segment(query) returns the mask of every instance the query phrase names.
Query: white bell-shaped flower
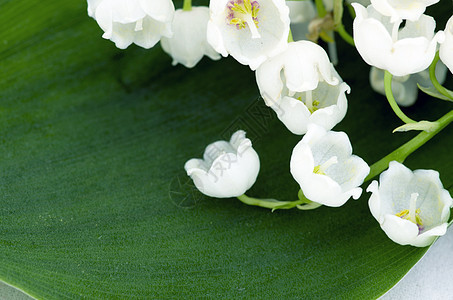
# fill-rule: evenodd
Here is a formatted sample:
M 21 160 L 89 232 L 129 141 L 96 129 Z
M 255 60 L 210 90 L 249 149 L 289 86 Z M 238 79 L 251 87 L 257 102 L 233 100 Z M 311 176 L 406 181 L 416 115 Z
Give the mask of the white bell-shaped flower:
M 391 22 L 397 22 L 402 19 L 406 19 L 412 21 L 417 21 L 420 17 L 425 11 L 427 6 L 430 6 L 440 1 L 438 0 L 371 0 L 371 3 L 377 11 L 381 14 L 386 16 L 391 17 Z
M 451 73 L 453 73 L 453 15 L 448 21 L 445 30 L 445 40 L 440 46 L 439 50 L 439 54 L 440 58 L 444 64 L 448 67 Z
M 144 48 L 151 48 L 159 41 L 162 36 L 171 37 L 172 35 L 171 24 L 175 10 L 172 0 L 155 0 L 151 1 L 143 0 L 88 0 L 88 14 L 95 19 L 104 32 L 103 38 L 112 40 L 118 48 L 123 49 L 127 48 L 130 44 L 134 43 Z
M 258 155 L 252 147 L 250 139 L 246 138 L 244 131 L 240 130 L 233 134 L 229 142 L 225 141 L 217 141 L 207 146 L 202 159 L 192 159 L 186 162 L 185 167 L 186 172 L 193 180 L 196 187 L 204 194 L 211 197 L 222 198 L 237 197 L 243 195 L 255 182 L 259 172 L 260 167 L 260 163 Z
M 373 216 L 379 223 L 381 227 L 390 239 L 399 244 L 404 245 L 411 245 L 419 247 L 424 247 L 432 244 L 436 237 L 446 234 L 447 224 L 450 214 L 450 208 L 453 204 L 453 200 L 448 191 L 444 189 L 439 177 L 439 172 L 431 170 L 417 170 L 413 172 L 403 165 L 395 161 L 390 163 L 389 169 L 380 175 L 379 182 L 373 181 L 367 189 L 367 191 L 372 193 L 369 202 L 370 210 Z
M 347 110 L 347 101 L 345 93 L 349 91 L 349 86 L 343 82 L 335 70 L 323 48 L 309 41 L 297 41 L 289 44 L 287 50 L 263 63 L 256 71 L 256 80 L 262 96 L 266 104 L 276 111 L 278 117 L 292 133 L 300 135 L 306 133 L 308 124 L 315 123 L 329 130 L 343 119 Z
M 327 131 L 323 128 L 314 124 L 310 124 L 307 133 L 295 147 L 292 154 L 290 164 L 290 170 L 293 177 L 298 182 L 303 193 L 307 199 L 327 206 L 338 207 L 342 205 L 351 197 L 358 200 L 363 190 L 359 187 L 369 173 L 370 169 L 366 162 L 361 158 L 352 154 L 352 146 L 346 133 L 340 132 Z
M 202 58 L 205 55 L 214 60 L 220 59 L 220 54 L 215 51 L 209 44 L 207 41 L 207 25 L 209 18 L 209 11 L 208 7 L 192 7 L 190 11 L 185 11 L 181 9 L 176 10 L 172 26 L 173 32 L 173 36 L 170 38 L 162 37 L 161 42 L 163 50 L 169 54 L 173 59 L 173 65 L 180 63 L 189 68 L 194 67 Z
M 401 22 L 391 23 L 389 18 L 378 13 L 372 5 L 366 8 L 356 2 L 352 4 L 356 12 L 356 17 L 353 24 L 354 30 L 354 40 L 358 51 L 366 63 L 381 69 L 388 70 L 393 76 L 402 76 L 417 73 L 429 67 L 435 55 L 437 43 L 443 41 L 444 37 L 444 32 L 434 33 L 436 22 L 431 16 L 421 15 L 417 22 L 407 21 L 404 27 L 398 31 Z
M 210 0 L 210 20 L 208 23 L 208 41 L 216 51 L 220 53 L 225 57 L 229 54 L 242 64 L 249 65 L 253 71 L 268 58 L 276 55 L 286 49 L 290 25 L 289 10 L 284 0 Z
M 432 83 L 429 76 L 429 70 L 427 69 L 417 73 L 400 77 L 396 76 L 392 77 L 392 91 L 396 101 L 401 106 L 407 107 L 412 105 L 416 102 L 418 95 L 418 84 L 423 87 L 428 88 L 433 87 Z M 370 74 L 370 82 L 373 90 L 385 96 L 384 71 L 375 67 L 371 67 Z M 447 73 L 447 69 L 445 65 L 439 62 L 436 67 L 436 77 L 441 84 L 445 81 Z

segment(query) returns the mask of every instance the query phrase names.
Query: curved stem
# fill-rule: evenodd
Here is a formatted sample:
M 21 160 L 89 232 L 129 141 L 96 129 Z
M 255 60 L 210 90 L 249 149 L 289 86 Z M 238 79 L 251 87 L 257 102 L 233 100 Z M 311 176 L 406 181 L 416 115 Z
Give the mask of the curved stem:
M 437 51 L 433 61 L 430 66 L 429 69 L 429 73 L 430 79 L 432 83 L 436 90 L 442 94 L 450 99 L 452 99 L 451 94 L 448 93 L 447 89 L 442 86 L 438 81 L 436 77 L 436 66 L 440 58 L 439 53 L 439 51 Z
M 236 197 L 242 202 L 248 205 L 257 206 L 274 210 L 279 209 L 290 209 L 302 204 L 307 203 L 305 200 L 301 199 L 302 200 L 290 201 L 281 201 L 274 199 L 261 199 L 250 197 L 249 198 L 246 194 Z
M 392 88 L 392 81 L 393 75 L 389 72 L 386 69 L 384 77 L 384 83 L 386 96 L 391 107 L 395 113 L 403 122 L 407 124 L 410 123 L 415 123 L 417 122 L 413 120 L 405 115 L 401 110 L 396 102 L 396 101 L 393 95 Z
M 351 45 L 355 47 L 355 43 L 353 38 L 345 29 L 343 25 L 344 24 L 339 24 L 336 29 L 337 33 L 342 37 L 342 39 Z
M 191 11 L 192 9 L 192 1 L 190 0 L 184 0 L 183 5 L 183 11 Z
M 326 11 L 322 0 L 315 0 L 316 10 L 317 8 L 318 15 L 321 19 L 322 18 L 328 13 Z
M 371 166 L 370 174 L 366 177 L 365 181 L 369 180 L 376 176 L 386 169 L 391 161 L 397 161 L 403 163 L 406 158 L 416 150 L 423 145 L 453 121 L 453 110 L 448 113 L 435 122 L 439 122 L 439 127 L 431 132 L 422 132 L 406 143 L 400 147 Z

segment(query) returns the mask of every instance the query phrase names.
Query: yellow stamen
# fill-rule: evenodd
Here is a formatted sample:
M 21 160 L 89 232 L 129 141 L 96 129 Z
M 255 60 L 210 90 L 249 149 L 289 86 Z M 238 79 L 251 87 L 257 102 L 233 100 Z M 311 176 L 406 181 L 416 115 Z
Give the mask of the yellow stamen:
M 418 228 L 423 227 L 423 223 L 419 213 L 421 212 L 420 208 L 416 209 L 416 202 L 419 195 L 418 193 L 412 193 L 411 195 L 410 204 L 410 208 L 408 209 L 403 210 L 396 214 L 396 216 L 409 221 L 419 226 L 420 227 Z

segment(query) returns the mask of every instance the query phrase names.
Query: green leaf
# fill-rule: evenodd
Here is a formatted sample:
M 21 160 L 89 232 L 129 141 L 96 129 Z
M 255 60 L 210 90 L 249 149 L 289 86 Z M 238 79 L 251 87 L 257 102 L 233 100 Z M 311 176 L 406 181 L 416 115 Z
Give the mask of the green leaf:
M 441 93 L 434 87 L 424 87 L 417 84 L 418 88 L 425 93 L 435 98 L 441 99 L 442 100 L 449 101 L 453 102 L 453 92 L 449 90 L 446 89 L 445 91 L 451 96 L 449 97 L 448 97 Z
M 87 17 L 85 1 L 52 1 L 2 0 L 0 4 L 0 68 L 3 77 L 0 82 L 1 184 L 0 279 L 39 299 L 90 298 L 118 299 L 140 298 L 375 298 L 387 291 L 422 257 L 426 249 L 399 246 L 387 238 L 369 212 L 366 195 L 339 208 L 322 207 L 311 211 L 275 211 L 246 206 L 235 199 L 209 199 L 195 191 L 182 168 L 187 159 L 201 156 L 205 145 L 227 136 L 239 126 L 247 131 L 262 161 L 261 172 L 257 183 L 248 194 L 261 198 L 294 199 L 299 189 L 289 173 L 289 159 L 292 149 L 300 138 L 289 133 L 259 98 L 253 72 L 229 58 L 215 63 L 205 59 L 193 70 L 171 66 L 171 60 L 159 48 L 144 50 L 134 46 L 125 51 L 115 49 L 112 42 L 101 39 L 101 31 L 93 20 Z M 348 115 L 336 130 L 347 130 L 356 152 L 371 164 L 410 138 L 412 133 L 396 136 L 390 132 L 399 122 L 383 99 L 372 92 L 367 81 L 368 68 L 348 45 L 341 45 L 342 54 L 338 71 L 352 87 Z M 411 168 L 431 168 L 439 170 L 445 186 L 451 189 L 453 183 L 452 128 L 448 128 L 406 161 Z M 422 99 L 411 113 L 418 119 L 435 119 L 448 109 L 443 102 L 434 103 Z

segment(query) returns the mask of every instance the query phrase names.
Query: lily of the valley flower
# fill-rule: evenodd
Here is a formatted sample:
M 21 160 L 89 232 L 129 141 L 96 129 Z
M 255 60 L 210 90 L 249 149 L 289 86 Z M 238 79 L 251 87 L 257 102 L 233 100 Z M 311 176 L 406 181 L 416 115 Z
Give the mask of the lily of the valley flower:
M 417 73 L 400 77 L 394 76 L 392 79 L 392 92 L 398 104 L 405 107 L 413 105 L 417 99 L 419 89 L 417 85 L 418 84 L 423 87 L 428 88 L 433 87 L 432 83 L 429 76 L 429 70 L 427 69 Z M 373 89 L 380 94 L 385 95 L 384 75 L 384 71 L 375 67 L 371 67 L 370 74 L 370 82 Z M 436 67 L 436 77 L 441 84 L 445 81 L 447 73 L 447 69 L 444 64 L 438 63 Z
M 402 19 L 406 19 L 412 21 L 417 21 L 420 17 L 425 11 L 427 6 L 430 6 L 440 1 L 438 0 L 379 0 L 370 0 L 375 9 L 381 14 L 386 16 L 391 17 L 391 22 L 397 22 Z
M 399 30 L 400 22 L 390 23 L 390 18 L 378 13 L 372 5 L 366 8 L 356 2 L 352 4 L 356 12 L 356 17 L 353 24 L 354 30 L 354 39 L 358 51 L 366 63 L 381 69 L 388 70 L 393 76 L 402 76 L 417 73 L 427 68 L 431 63 L 435 55 L 437 43 L 443 41 L 445 33 L 441 32 L 434 34 L 435 26 L 435 21 L 432 17 L 424 15 L 420 16 L 419 20 L 415 22 L 407 21 L 405 27 Z
M 358 200 L 363 190 L 359 187 L 369 173 L 370 169 L 366 162 L 358 156 L 352 154 L 352 147 L 348 137 L 344 132 L 339 132 L 327 131 L 322 127 L 312 124 L 309 128 L 306 134 L 294 149 L 291 158 L 290 167 L 291 173 L 294 178 L 299 184 L 303 193 L 307 199 L 327 206 L 336 207 L 343 205 L 350 197 Z
M 260 163 L 258 155 L 252 147 L 252 143 L 245 135 L 245 131 L 239 130 L 233 134 L 229 142 L 225 141 L 217 141 L 207 146 L 202 159 L 192 159 L 186 162 L 185 167 L 186 172 L 193 180 L 196 187 L 205 195 L 218 198 L 222 198 L 237 197 L 243 195 L 255 182 L 259 172 L 260 167 Z
M 221 53 L 225 58 L 229 54 L 234 57 L 237 61 L 245 65 L 249 65 L 253 71 L 268 58 L 277 54 L 286 49 L 290 23 L 289 14 L 289 10 L 284 0 L 210 0 L 210 20 L 208 23 L 208 41 L 217 52 Z
M 372 215 L 379 223 L 381 227 L 390 239 L 399 244 L 404 245 L 411 245 L 419 247 L 424 247 L 430 245 L 439 236 L 444 235 L 447 229 L 447 224 L 450 214 L 450 208 L 453 204 L 453 200 L 447 190 L 444 189 L 440 180 L 438 172 L 431 170 L 417 170 L 413 172 L 403 165 L 395 161 L 390 163 L 389 169 L 380 175 L 379 183 L 374 180 L 366 190 L 372 193 L 369 201 L 369 205 Z
M 315 123 L 329 130 L 343 119 L 347 110 L 347 102 L 345 93 L 349 91 L 349 86 L 343 82 L 330 62 L 326 52 L 320 46 L 308 41 L 297 41 L 289 44 L 287 50 L 263 63 L 256 71 L 256 80 L 262 96 L 266 104 L 276 111 L 278 117 L 293 134 L 306 134 L 308 124 Z
M 440 45 L 439 54 L 440 58 L 444 64 L 448 67 L 451 73 L 453 73 L 453 15 L 448 21 L 445 30 L 445 41 Z
M 170 38 L 163 37 L 161 40 L 161 44 L 164 51 L 168 53 L 173 59 L 173 65 L 180 63 L 189 68 L 194 67 L 202 58 L 205 55 L 209 56 L 211 59 L 216 60 L 220 59 L 220 54 L 215 51 L 207 42 L 207 25 L 209 18 L 209 11 L 208 7 L 192 7 L 191 11 L 185 11 L 181 9 L 176 10 L 173 22 L 173 36 Z
M 162 36 L 171 37 L 172 35 L 171 24 L 175 10 L 172 0 L 155 0 L 151 1 L 143 0 L 129 0 L 125 1 L 119 0 L 88 0 L 88 14 L 95 19 L 104 32 L 103 38 L 112 40 L 118 48 L 123 49 L 127 48 L 130 44 L 134 43 L 144 48 L 151 48 L 159 41 Z

